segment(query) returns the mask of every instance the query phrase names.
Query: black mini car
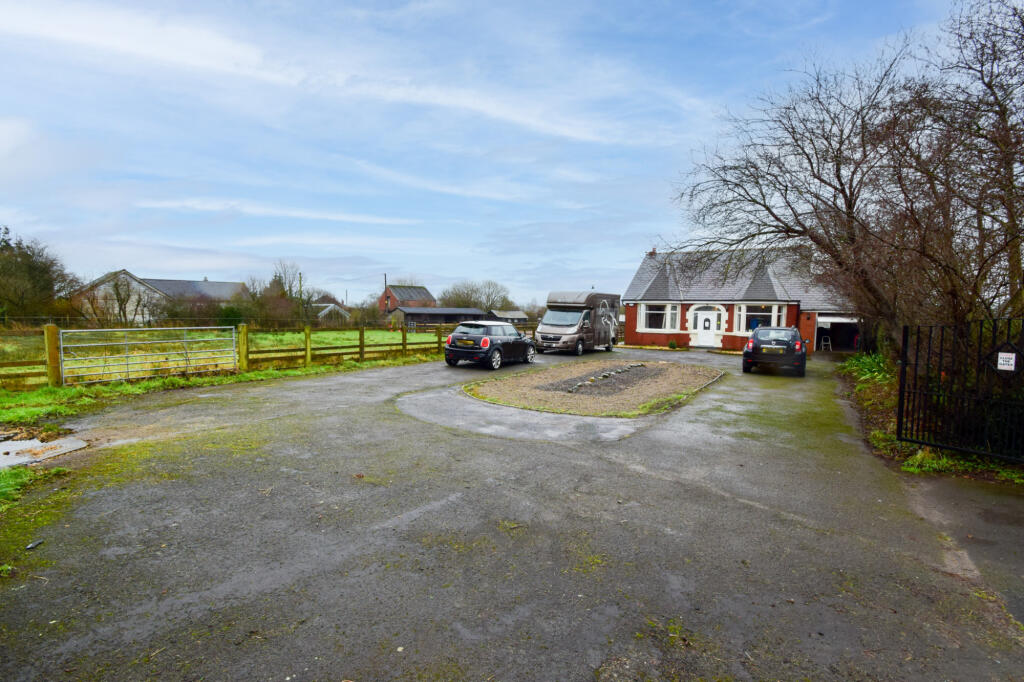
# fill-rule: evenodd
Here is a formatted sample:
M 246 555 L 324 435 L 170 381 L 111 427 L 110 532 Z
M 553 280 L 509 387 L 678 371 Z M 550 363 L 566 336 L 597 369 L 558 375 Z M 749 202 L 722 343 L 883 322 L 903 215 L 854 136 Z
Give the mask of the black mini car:
M 455 366 L 462 360 L 477 362 L 496 370 L 509 361 L 522 361 L 533 364 L 536 357 L 536 345 L 533 339 L 518 331 L 508 323 L 489 321 L 468 321 L 459 324 L 447 338 L 445 345 L 445 362 L 450 366 Z
M 795 370 L 797 376 L 804 377 L 806 368 L 806 346 L 810 340 L 801 340 L 798 330 L 794 327 L 783 328 L 777 327 L 761 327 L 756 329 L 748 340 L 743 352 L 742 371 L 748 374 L 755 366 L 768 365 Z

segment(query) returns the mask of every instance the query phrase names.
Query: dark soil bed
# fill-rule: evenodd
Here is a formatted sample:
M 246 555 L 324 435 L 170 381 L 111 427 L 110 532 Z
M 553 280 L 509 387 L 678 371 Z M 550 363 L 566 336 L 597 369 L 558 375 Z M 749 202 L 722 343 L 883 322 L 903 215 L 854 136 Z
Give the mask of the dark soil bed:
M 679 403 L 721 375 L 720 371 L 712 368 L 661 361 L 637 363 L 617 361 L 596 361 L 581 363 L 568 363 L 540 371 L 531 371 L 480 383 L 468 388 L 467 392 L 476 397 L 492 402 L 524 408 L 596 416 L 636 416 Z

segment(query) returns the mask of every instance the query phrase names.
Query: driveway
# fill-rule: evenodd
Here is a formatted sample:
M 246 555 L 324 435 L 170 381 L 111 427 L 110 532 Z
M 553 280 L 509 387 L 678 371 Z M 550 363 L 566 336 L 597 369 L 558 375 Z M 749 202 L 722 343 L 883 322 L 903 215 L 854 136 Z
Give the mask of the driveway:
M 723 355 L 616 350 L 623 361 L 650 358 L 721 366 L 728 375 L 683 407 L 665 415 L 635 420 L 605 420 L 533 413 L 472 401 L 453 386 L 492 374 L 473 367 L 446 368 L 442 363 L 151 395 L 71 424 L 92 446 L 67 460 L 81 471 L 71 483 L 77 495 L 63 517 L 39 531 L 43 556 L 54 563 L 30 577 L 0 583 L 0 679 L 116 678 L 317 680 L 428 679 L 654 679 L 731 677 L 737 679 L 1011 679 L 1024 670 L 1024 633 L 1009 614 L 1024 618 L 1024 496 L 1003 486 L 912 478 L 892 470 L 865 451 L 827 362 L 810 362 L 807 378 L 739 373 L 739 358 Z M 540 363 L 581 361 L 544 354 Z

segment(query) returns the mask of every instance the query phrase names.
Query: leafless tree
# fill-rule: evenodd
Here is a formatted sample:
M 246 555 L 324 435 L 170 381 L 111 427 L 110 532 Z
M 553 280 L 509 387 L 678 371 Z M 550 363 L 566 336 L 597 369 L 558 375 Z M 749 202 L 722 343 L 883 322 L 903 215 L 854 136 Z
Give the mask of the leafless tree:
M 876 268 L 869 266 L 864 254 L 877 254 L 879 245 L 873 222 L 877 212 L 872 192 L 886 163 L 885 152 L 875 133 L 889 120 L 892 90 L 899 84 L 899 67 L 906 57 L 906 49 L 899 49 L 867 66 L 835 72 L 817 66 L 805 73 L 801 81 L 785 92 L 763 95 L 753 116 L 731 118 L 731 134 L 722 151 L 710 150 L 689 176 L 681 196 L 701 230 L 695 238 L 681 244 L 681 249 L 727 256 L 736 268 L 750 265 L 749 261 L 768 258 L 780 248 L 800 248 L 810 272 L 835 272 L 856 289 L 865 312 L 894 324 L 885 330 L 895 339 L 895 320 L 900 319 L 893 300 L 880 284 Z
M 888 339 L 898 346 L 900 326 L 906 323 L 955 323 L 976 318 L 1024 315 L 1021 217 L 1024 213 L 1024 10 L 1011 0 L 975 0 L 960 8 L 946 26 L 949 48 L 939 52 L 903 45 L 869 64 L 844 70 L 812 68 L 787 92 L 762 96 L 753 116 L 730 120 L 731 135 L 719 151 L 709 152 L 689 177 L 681 194 L 701 232 L 679 246 L 743 265 L 775 256 L 777 248 L 793 249 L 808 264 L 808 273 L 842 292 L 863 316 L 877 321 Z
M 494 309 L 501 309 L 513 307 L 514 305 L 509 298 L 509 292 L 508 288 L 492 280 L 475 281 L 464 280 L 455 283 L 443 290 L 440 295 L 439 300 L 442 306 L 453 307 L 475 307 L 486 311 Z

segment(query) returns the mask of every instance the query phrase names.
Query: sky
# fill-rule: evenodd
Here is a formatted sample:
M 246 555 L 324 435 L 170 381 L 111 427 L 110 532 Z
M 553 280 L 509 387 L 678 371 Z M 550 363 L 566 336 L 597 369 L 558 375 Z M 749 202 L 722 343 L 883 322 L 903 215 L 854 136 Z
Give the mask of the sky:
M 342 0 L 106 3 L 0 0 L 0 222 L 21 237 L 40 240 L 84 281 L 122 267 L 141 277 L 240 281 L 269 277 L 278 259 L 298 263 L 307 283 L 354 303 L 383 290 L 383 278 L 424 283 L 436 296 L 454 281 L 492 279 L 506 285 L 517 303 L 543 302 L 549 290 L 589 289 L 622 294 L 646 251 L 687 235 L 686 215 L 675 198 L 684 174 L 721 133 L 725 113 L 742 113 L 765 89 L 783 89 L 810 60 L 841 64 L 864 59 L 905 31 L 932 32 L 951 10 L 943 0 L 538 1 L 413 0 L 406 2 L 346 2 Z

